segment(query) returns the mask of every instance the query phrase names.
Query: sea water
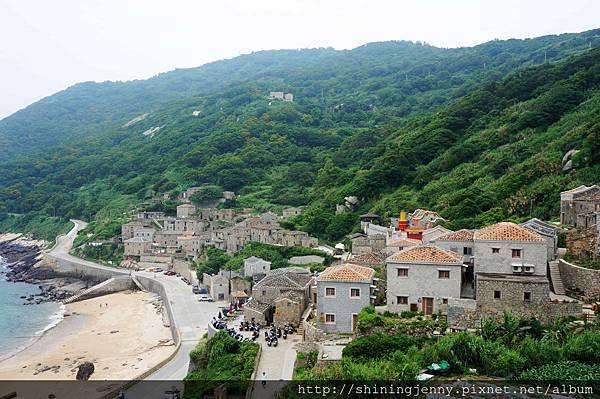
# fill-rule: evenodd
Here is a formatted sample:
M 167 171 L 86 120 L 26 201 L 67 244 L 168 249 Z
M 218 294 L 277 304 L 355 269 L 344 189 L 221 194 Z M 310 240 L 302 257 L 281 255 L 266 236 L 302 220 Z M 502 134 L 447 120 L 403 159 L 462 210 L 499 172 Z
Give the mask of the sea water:
M 36 286 L 31 284 L 19 282 L 7 282 L 3 273 L 8 270 L 4 261 L 0 256 L 0 359 L 4 359 L 27 347 L 37 340 L 47 330 L 55 326 L 63 319 L 64 305 L 54 302 L 49 302 L 40 304 L 24 305 L 27 300 L 19 297 L 23 296 L 28 297 L 32 294 L 37 294 L 41 290 Z

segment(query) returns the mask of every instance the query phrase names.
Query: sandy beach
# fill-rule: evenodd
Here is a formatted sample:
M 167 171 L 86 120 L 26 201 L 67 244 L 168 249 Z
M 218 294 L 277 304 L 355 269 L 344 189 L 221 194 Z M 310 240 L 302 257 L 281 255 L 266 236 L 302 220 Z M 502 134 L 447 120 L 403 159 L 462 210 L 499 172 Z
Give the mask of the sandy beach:
M 164 322 L 162 313 L 157 310 L 158 297 L 153 294 L 137 291 L 116 293 L 66 305 L 65 319 L 52 329 L 48 331 L 35 343 L 13 357 L 0 362 L 0 380 L 75 380 L 78 365 L 85 361 L 92 361 L 96 369 L 89 380 L 128 380 L 136 378 L 156 364 L 167 358 L 175 349 L 166 317 Z

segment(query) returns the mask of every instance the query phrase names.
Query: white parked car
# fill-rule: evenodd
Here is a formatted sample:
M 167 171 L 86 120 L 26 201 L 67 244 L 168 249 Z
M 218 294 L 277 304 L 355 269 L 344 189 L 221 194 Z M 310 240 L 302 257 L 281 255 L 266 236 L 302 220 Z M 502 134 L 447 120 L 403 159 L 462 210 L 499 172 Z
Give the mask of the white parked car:
M 203 302 L 212 302 L 213 300 L 209 295 L 205 294 L 200 294 L 198 301 Z

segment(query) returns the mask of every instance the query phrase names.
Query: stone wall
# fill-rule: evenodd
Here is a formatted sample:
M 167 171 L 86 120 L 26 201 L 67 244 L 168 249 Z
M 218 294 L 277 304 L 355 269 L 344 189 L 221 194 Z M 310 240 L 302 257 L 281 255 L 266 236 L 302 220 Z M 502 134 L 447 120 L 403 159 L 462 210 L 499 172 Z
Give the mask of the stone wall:
M 448 328 L 456 328 L 475 329 L 480 327 L 480 316 L 477 310 L 477 302 L 473 299 L 450 298 L 448 302 L 447 312 Z
M 173 262 L 173 271 L 174 271 L 184 277 L 191 281 L 192 276 L 192 271 L 190 268 L 190 263 L 179 259 L 174 259 Z
M 100 268 L 91 262 L 82 260 L 73 261 L 55 257 L 51 254 L 45 252 L 43 261 L 41 263 L 41 267 L 49 268 L 58 274 L 94 282 L 100 282 L 111 278 L 125 275 L 129 275 L 129 271 L 106 268 Z M 92 267 L 88 266 L 89 263 Z
M 585 301 L 600 300 L 600 270 L 595 270 L 583 268 L 569 263 L 561 259 L 559 262 L 559 268 L 561 277 L 565 288 L 570 295 L 573 295 Z
M 600 254 L 598 251 L 598 239 L 596 225 L 591 228 L 585 229 L 571 229 L 567 235 L 567 252 L 581 259 L 600 259 Z
M 160 296 L 162 300 L 163 304 L 168 316 L 170 322 L 169 326 L 174 340 L 175 346 L 179 345 L 180 338 L 179 333 L 175 324 L 174 320 L 173 313 L 170 302 L 163 284 L 155 280 L 142 276 L 136 276 L 134 277 L 137 281 L 145 290 L 156 294 Z
M 514 316 L 524 318 L 536 318 L 543 322 L 553 321 L 556 317 L 582 316 L 582 305 L 575 301 L 554 301 L 550 300 L 549 282 L 545 279 L 531 280 L 511 278 L 499 279 L 487 279 L 477 278 L 477 310 L 481 317 L 502 317 L 504 311 L 509 310 Z M 494 291 L 500 291 L 500 298 L 495 298 Z M 525 301 L 524 296 L 526 292 L 530 294 L 530 299 Z

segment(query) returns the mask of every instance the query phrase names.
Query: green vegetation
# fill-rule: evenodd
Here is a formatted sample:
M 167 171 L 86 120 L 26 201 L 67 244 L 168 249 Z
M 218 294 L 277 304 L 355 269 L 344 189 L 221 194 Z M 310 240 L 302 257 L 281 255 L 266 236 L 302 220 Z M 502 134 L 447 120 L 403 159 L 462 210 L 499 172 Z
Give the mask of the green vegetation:
M 0 232 L 10 232 L 31 234 L 34 238 L 48 241 L 51 245 L 55 242 L 56 236 L 67 233 L 73 227 L 73 223 L 64 219 L 56 217 L 50 217 L 36 213 L 31 213 L 26 215 L 0 215 Z
M 220 269 L 233 270 L 237 271 L 243 269 L 244 260 L 252 256 L 258 257 L 271 262 L 271 269 L 293 266 L 288 261 L 291 257 L 296 256 L 315 255 L 323 257 L 326 265 L 330 264 L 332 260 L 331 256 L 319 250 L 301 247 L 293 247 L 279 246 L 252 242 L 247 245 L 239 252 L 233 256 L 228 255 L 225 251 L 217 248 L 211 247 L 206 248 L 205 260 L 198 263 L 197 269 L 200 279 L 203 273 L 216 274 Z M 314 265 L 307 265 L 311 270 L 314 269 Z
M 596 270 L 600 270 L 600 261 L 591 259 L 581 259 L 567 253 L 564 257 L 566 261 L 574 264 L 581 267 Z
M 184 398 L 198 398 L 212 394 L 215 388 L 221 385 L 225 385 L 229 394 L 245 394 L 254 369 L 255 359 L 258 352 L 258 345 L 250 342 L 240 342 L 231 337 L 225 331 L 220 331 L 210 339 L 205 336 L 189 355 L 196 369 L 185 377 L 185 389 Z
M 438 338 L 410 334 L 420 330 L 421 326 L 419 319 L 404 318 L 407 329 L 401 334 L 391 335 L 379 332 L 371 332 L 354 340 L 344 349 L 342 361 L 336 364 L 303 369 L 295 375 L 297 380 L 414 380 L 419 370 L 434 362 L 447 361 L 450 365 L 450 372 L 457 376 L 472 374 L 474 368 L 477 375 L 528 380 L 560 380 L 597 381 L 598 374 L 600 331 L 597 325 L 585 325 L 583 330 L 571 328 L 567 320 L 558 320 L 544 327 L 536 320 L 516 319 L 507 312 L 500 322 L 488 319 L 479 333 L 465 332 L 449 334 Z M 388 316 L 372 317 L 373 313 L 369 311 L 359 315 L 359 321 L 369 315 L 378 327 Z M 556 336 L 557 329 L 564 332 Z
M 213 185 L 208 185 L 200 187 L 200 189 L 192 194 L 189 199 L 194 203 L 200 204 L 206 201 L 217 199 L 222 197 L 223 188 L 219 186 Z
M 303 215 L 290 221 L 289 227 L 301 229 L 332 243 L 358 228 L 358 214 L 371 209 L 387 218 L 401 210 L 422 207 L 438 209 L 450 222 L 450 227 L 474 227 L 501 219 L 520 219 L 531 215 L 546 219 L 557 215 L 559 191 L 578 184 L 592 184 L 600 173 L 598 68 L 599 50 L 592 48 L 600 42 L 599 30 L 524 40 L 494 41 L 470 48 L 441 49 L 419 43 L 397 42 L 373 43 L 347 52 L 328 49 L 260 52 L 187 70 L 178 70 L 143 81 L 76 85 L 0 121 L 0 165 L 5 172 L 0 177 L 0 217 L 7 228 L 15 220 L 6 218 L 6 212 L 91 220 L 111 210 L 118 214 L 138 208 L 174 210 L 175 201 L 155 201 L 161 193 L 174 194 L 191 186 L 217 186 L 238 192 L 239 198 L 227 206 L 277 210 L 289 205 L 308 205 Z M 354 213 L 335 215 L 335 205 L 348 195 L 356 195 L 365 201 Z M 281 88 L 296 95 L 293 103 L 266 100 L 267 92 Z M 572 147 L 580 150 L 573 160 L 574 170 L 562 172 L 561 156 Z M 153 137 L 143 136 L 142 131 L 158 126 L 162 129 Z M 126 126 L 126 122 L 147 112 L 147 118 Z

